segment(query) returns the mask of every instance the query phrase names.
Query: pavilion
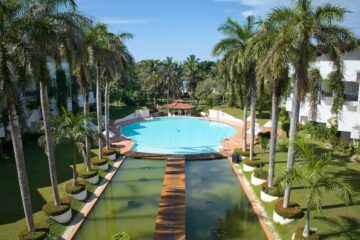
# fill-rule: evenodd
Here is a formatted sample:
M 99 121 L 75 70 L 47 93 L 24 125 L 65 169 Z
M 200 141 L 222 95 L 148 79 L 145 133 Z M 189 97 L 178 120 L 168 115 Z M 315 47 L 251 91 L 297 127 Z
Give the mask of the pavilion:
M 180 115 L 191 115 L 192 110 L 196 108 L 196 106 L 192 104 L 190 104 L 185 101 L 181 99 L 177 99 L 173 101 L 173 102 L 166 105 L 164 107 L 168 109 L 168 114 L 169 116 Z

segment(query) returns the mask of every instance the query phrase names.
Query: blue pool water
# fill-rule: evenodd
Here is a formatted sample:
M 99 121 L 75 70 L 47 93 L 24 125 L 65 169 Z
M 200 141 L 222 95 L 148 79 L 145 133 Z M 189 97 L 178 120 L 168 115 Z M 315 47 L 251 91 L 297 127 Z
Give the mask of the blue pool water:
M 233 136 L 236 132 L 235 128 L 229 125 L 197 118 L 187 117 L 167 117 L 165 118 L 158 118 L 148 121 L 143 121 L 131 124 L 124 127 L 121 129 L 123 135 L 135 141 L 133 148 L 134 151 L 149 153 L 174 154 L 191 154 L 202 153 L 219 152 L 221 141 L 226 138 Z

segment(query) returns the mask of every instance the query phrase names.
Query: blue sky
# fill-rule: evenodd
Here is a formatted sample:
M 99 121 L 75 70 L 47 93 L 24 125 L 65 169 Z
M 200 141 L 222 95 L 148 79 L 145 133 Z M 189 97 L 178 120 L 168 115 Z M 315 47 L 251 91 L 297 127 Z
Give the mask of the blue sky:
M 217 27 L 226 20 L 227 17 L 231 17 L 243 23 L 246 16 L 250 14 L 263 17 L 274 7 L 288 5 L 292 0 L 77 0 L 78 8 L 84 13 L 91 17 L 96 21 L 101 21 L 107 23 L 111 31 L 116 33 L 125 31 L 135 34 L 135 39 L 128 41 L 127 45 L 137 61 L 150 58 L 163 59 L 167 56 L 171 56 L 176 60 L 184 60 L 188 55 L 193 54 L 203 60 L 213 60 L 211 53 L 212 48 L 216 42 L 220 40 L 222 36 L 217 31 Z M 315 4 L 330 2 L 341 5 L 352 11 L 345 20 L 345 25 L 349 27 L 360 37 L 360 0 L 314 0 Z

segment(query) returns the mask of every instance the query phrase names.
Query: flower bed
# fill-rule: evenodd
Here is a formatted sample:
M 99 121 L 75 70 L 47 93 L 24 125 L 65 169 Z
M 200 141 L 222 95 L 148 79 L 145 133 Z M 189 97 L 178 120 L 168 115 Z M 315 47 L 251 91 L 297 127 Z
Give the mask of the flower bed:
M 64 198 L 60 199 L 60 204 L 57 206 L 56 207 L 53 201 L 52 201 L 45 204 L 42 209 L 45 214 L 49 216 L 55 216 L 60 215 L 66 212 L 70 209 L 70 202 L 71 202 L 70 198 Z
M 320 238 L 319 234 L 316 233 L 312 231 L 311 233 L 310 231 L 310 236 L 306 238 L 304 237 L 303 236 L 303 232 L 304 228 L 297 228 L 295 232 L 294 240 L 319 240 Z
M 265 193 L 272 196 L 279 197 L 283 195 L 283 190 L 279 187 L 270 188 L 268 187 L 268 183 L 266 182 L 262 184 L 261 185 L 261 190 Z
M 67 184 L 66 183 L 65 190 L 68 194 L 77 194 L 85 190 L 86 188 L 84 183 L 83 182 L 79 182 L 77 186 L 73 186 L 73 183 L 72 182 Z
M 290 202 L 289 201 L 288 208 L 283 208 L 283 199 L 278 199 L 274 204 L 274 209 L 276 213 L 282 217 L 292 219 L 300 218 L 303 216 L 303 212 L 302 209 L 299 204 Z

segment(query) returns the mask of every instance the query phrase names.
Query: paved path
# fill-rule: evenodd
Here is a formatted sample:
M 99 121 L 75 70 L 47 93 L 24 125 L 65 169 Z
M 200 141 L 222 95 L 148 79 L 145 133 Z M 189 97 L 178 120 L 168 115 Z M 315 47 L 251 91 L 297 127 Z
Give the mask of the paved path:
M 169 239 L 176 240 L 181 240 L 185 239 L 185 159 L 173 159 L 169 158 L 167 161 L 160 202 L 157 216 L 154 237 L 155 240 Z

